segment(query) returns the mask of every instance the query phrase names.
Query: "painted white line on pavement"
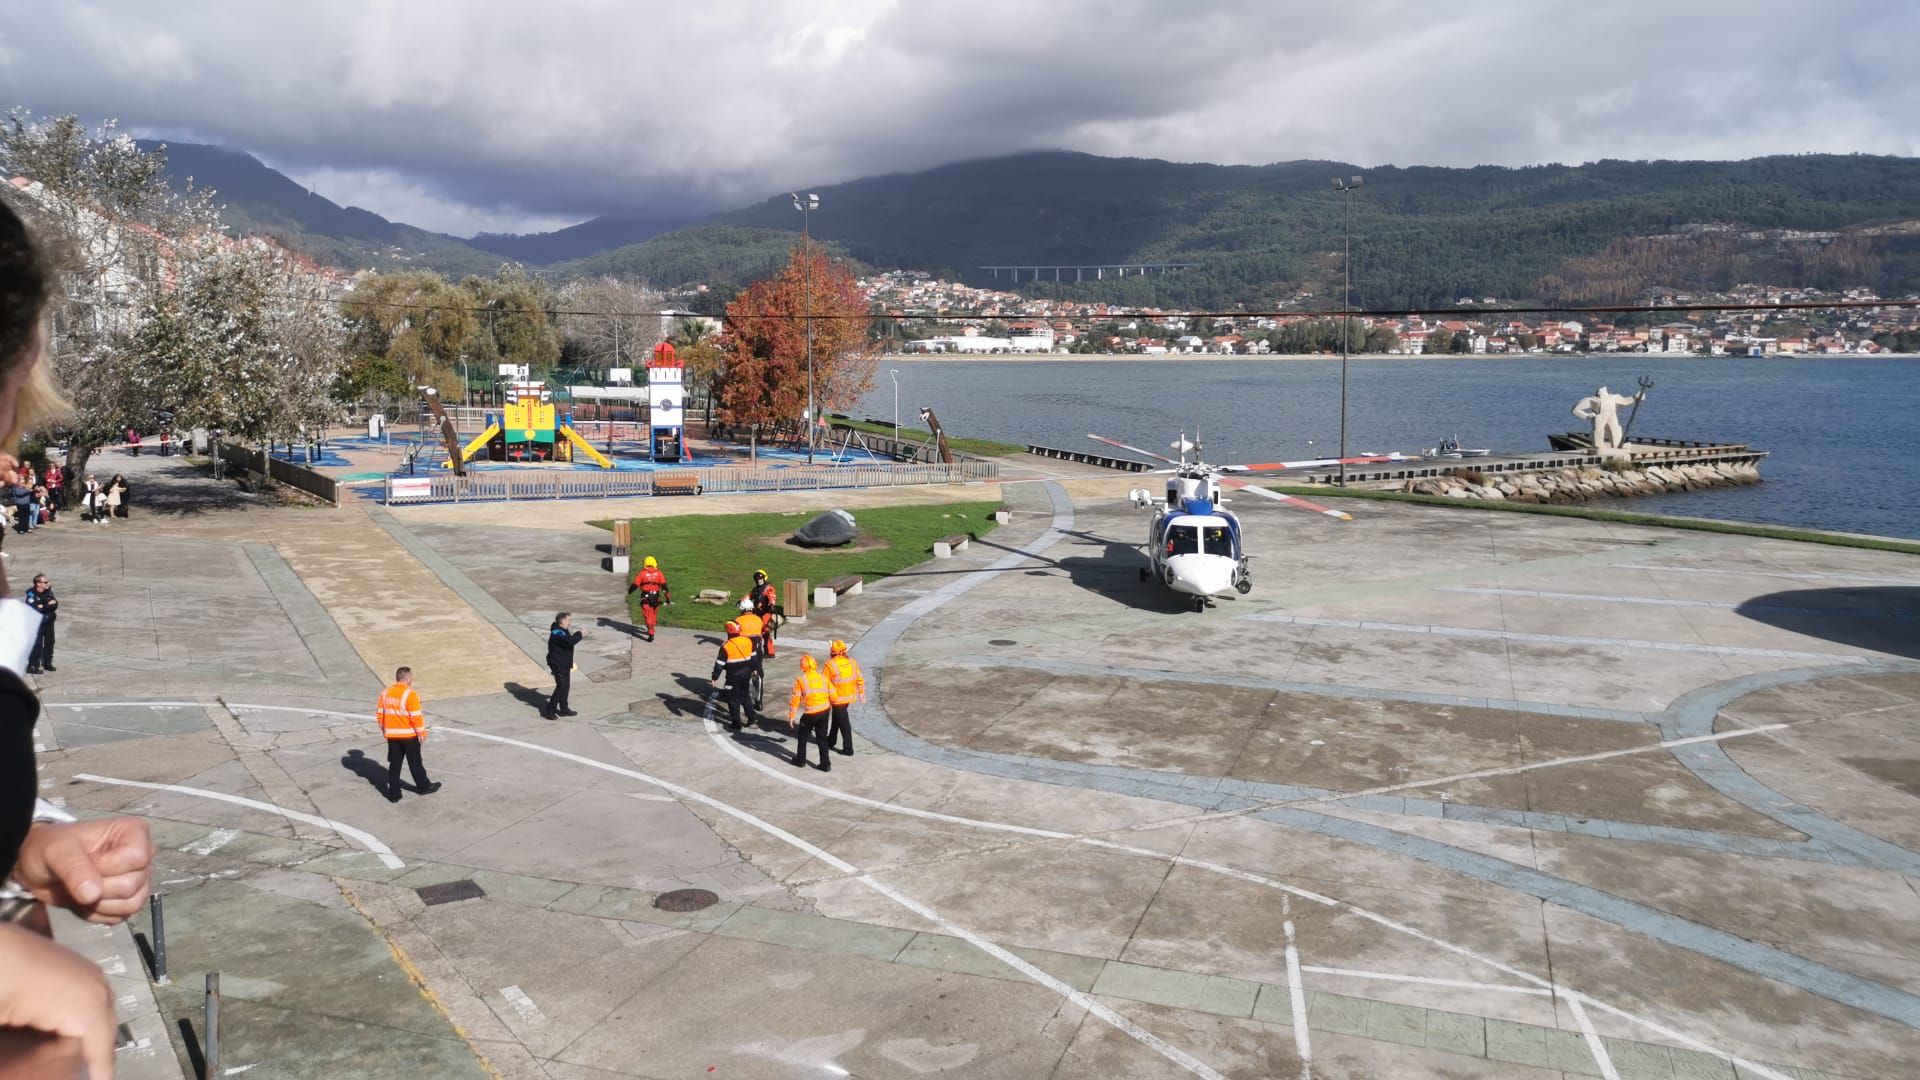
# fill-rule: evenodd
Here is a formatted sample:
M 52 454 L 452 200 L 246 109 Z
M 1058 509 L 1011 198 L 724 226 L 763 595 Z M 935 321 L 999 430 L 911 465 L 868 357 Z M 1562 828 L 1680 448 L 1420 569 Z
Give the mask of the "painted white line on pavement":
M 1603 1080 L 1619 1080 L 1618 1074 L 1605 1047 L 1593 1026 L 1581 1003 L 1580 994 L 1562 996 L 1575 1020 L 1600 1071 Z
M 524 1020 L 533 1023 L 545 1023 L 547 1019 L 544 1014 L 524 991 L 516 985 L 510 985 L 500 989 L 502 996 Z
M 1920 585 L 1920 578 L 1883 577 L 1824 573 L 1802 573 L 1738 570 L 1646 564 L 1613 564 L 1613 568 L 1673 573 L 1687 573 L 1726 576 L 1755 577 L 1790 580 L 1840 581 L 1851 583 L 1897 585 Z
M 337 821 L 261 801 L 225 793 L 170 784 L 160 784 L 101 776 L 89 773 L 76 773 L 74 779 L 91 782 L 161 791 L 224 802 L 276 814 L 292 820 L 331 829 L 356 842 L 377 856 L 385 867 L 402 870 L 406 865 L 385 843 L 366 831 Z
M 1560 592 L 1530 589 L 1462 586 L 1436 587 L 1439 592 L 1524 598 L 1551 599 L 1619 604 L 1693 608 L 1734 609 L 1740 606 L 1734 603 L 1699 600 Z
M 442 726 L 441 731 L 496 742 L 554 756 L 658 786 L 683 801 L 693 801 L 731 817 L 848 874 L 854 880 L 1026 976 L 1191 1073 L 1209 1080 L 1226 1080 L 1223 1075 L 1205 1063 L 1137 1025 L 1114 1010 L 1038 968 L 1013 953 L 948 920 L 925 905 L 865 873 L 857 867 L 810 842 L 731 804 L 648 774 L 522 740 L 462 728 Z
M 1509 985 L 1440 978 L 1309 965 L 1301 965 L 1302 972 L 1334 977 L 1405 983 L 1439 987 L 1532 996 L 1552 996 L 1552 990 L 1538 987 Z
M 1300 1080 L 1312 1080 L 1312 1056 L 1305 991 L 1296 943 L 1295 927 L 1291 917 L 1291 899 L 1282 896 L 1283 930 L 1286 944 L 1284 952 L 1288 981 L 1293 1030 L 1297 1053 L 1301 1061 Z
M 1845 653 L 1822 653 L 1737 646 L 1579 635 L 1546 634 L 1467 627 L 1299 616 L 1276 613 L 1258 613 L 1238 617 L 1246 620 L 1321 628 L 1413 634 L 1440 637 L 1532 643 L 1644 649 L 1658 651 L 1813 661 L 1838 664 L 1864 664 L 1869 662 L 1866 657 Z

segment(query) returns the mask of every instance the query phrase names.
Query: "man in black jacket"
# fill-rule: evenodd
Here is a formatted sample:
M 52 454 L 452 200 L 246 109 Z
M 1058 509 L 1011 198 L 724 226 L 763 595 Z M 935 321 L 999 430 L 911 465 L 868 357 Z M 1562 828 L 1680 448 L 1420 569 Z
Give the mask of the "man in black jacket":
M 58 601 L 53 592 L 49 579 L 44 575 L 37 575 L 33 580 L 32 586 L 23 598 L 24 603 L 40 613 L 41 620 L 29 659 L 27 673 L 34 674 L 56 671 L 53 662 Z
M 547 662 L 556 684 L 548 702 L 541 714 L 543 718 L 551 719 L 578 715 L 568 706 L 571 675 L 574 665 L 574 649 L 584 636 L 584 632 L 570 630 L 570 613 L 560 612 L 549 629 Z

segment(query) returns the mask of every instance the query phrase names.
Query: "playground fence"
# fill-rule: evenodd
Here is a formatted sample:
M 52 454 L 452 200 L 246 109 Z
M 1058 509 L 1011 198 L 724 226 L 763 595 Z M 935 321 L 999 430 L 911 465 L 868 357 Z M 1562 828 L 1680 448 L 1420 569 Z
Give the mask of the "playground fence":
M 413 503 L 653 496 L 658 488 L 676 494 L 685 492 L 690 481 L 698 484 L 701 493 L 717 494 L 927 485 L 987 481 L 998 477 L 998 464 L 989 460 L 948 465 L 892 465 L 765 468 L 733 466 L 635 471 L 490 470 L 474 472 L 463 478 L 448 474 L 388 478 L 384 483 L 383 503 Z
M 269 456 L 265 451 L 251 449 L 231 443 L 219 443 L 219 451 L 222 459 L 229 467 L 255 473 L 264 473 L 275 481 L 286 484 L 322 499 L 335 506 L 339 505 L 338 482 L 333 478 L 281 459 Z

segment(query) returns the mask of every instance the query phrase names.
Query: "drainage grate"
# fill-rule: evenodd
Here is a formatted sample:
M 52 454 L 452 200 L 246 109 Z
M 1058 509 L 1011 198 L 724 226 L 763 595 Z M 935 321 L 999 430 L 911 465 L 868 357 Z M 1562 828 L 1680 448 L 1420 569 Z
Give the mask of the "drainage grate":
M 659 895 L 654 902 L 654 906 L 660 910 L 672 912 L 689 912 L 701 910 L 717 903 L 719 898 L 714 892 L 702 889 L 689 888 L 669 891 Z
M 1016 645 L 1017 641 L 1010 639 L 989 639 L 988 644 L 994 646 L 1009 646 Z
M 485 891 L 471 879 L 462 879 L 454 881 L 417 887 L 415 891 L 428 907 L 457 901 L 485 897 Z

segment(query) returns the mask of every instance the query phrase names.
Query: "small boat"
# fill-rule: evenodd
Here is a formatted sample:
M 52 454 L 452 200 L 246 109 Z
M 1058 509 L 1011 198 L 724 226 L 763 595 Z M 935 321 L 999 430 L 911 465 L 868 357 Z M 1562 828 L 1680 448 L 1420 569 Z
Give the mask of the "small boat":
M 1441 441 L 1439 445 L 1426 451 L 1426 456 L 1437 458 L 1476 458 L 1490 456 L 1491 450 L 1487 448 L 1462 448 L 1459 444 L 1457 436 L 1449 436 Z

